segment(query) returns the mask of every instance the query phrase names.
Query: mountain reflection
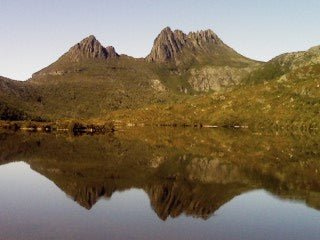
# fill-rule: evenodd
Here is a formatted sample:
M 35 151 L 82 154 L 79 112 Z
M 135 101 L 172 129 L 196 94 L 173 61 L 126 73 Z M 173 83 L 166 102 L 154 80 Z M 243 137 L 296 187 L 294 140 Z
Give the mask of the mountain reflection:
M 14 133 L 4 132 L 0 133 L 0 160 L 2 164 L 22 160 L 30 164 L 31 168 L 52 181 L 63 191 L 83 207 L 89 209 L 101 198 L 110 198 L 114 192 L 135 188 L 143 189 L 148 195 L 153 209 L 161 219 L 165 220 L 169 217 L 177 217 L 182 214 L 206 219 L 213 215 L 220 207 L 242 193 L 255 189 L 264 189 L 281 198 L 304 201 L 307 205 L 320 210 L 320 165 L 319 136 L 315 135 L 302 136 L 293 134 L 257 134 L 246 131 L 178 129 L 157 128 L 155 129 L 143 128 L 129 130 L 108 135 L 78 136 L 33 133 L 29 134 L 18 132 Z

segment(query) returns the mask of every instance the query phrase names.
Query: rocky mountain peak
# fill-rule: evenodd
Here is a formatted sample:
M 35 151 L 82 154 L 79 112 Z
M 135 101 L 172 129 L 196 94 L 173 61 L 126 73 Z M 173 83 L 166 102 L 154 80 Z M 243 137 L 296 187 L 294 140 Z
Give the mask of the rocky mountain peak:
M 191 32 L 187 35 L 180 30 L 176 30 L 172 31 L 170 27 L 165 27 L 160 33 L 155 40 L 151 53 L 147 56 L 146 60 L 153 62 L 160 62 L 160 63 L 172 61 L 176 61 L 178 57 L 179 53 L 181 53 L 184 48 L 189 48 L 193 50 L 203 49 L 208 46 L 217 45 L 223 45 L 223 43 L 217 35 L 211 30 L 203 30 L 195 32 Z
M 163 34 L 168 33 L 172 33 L 172 31 L 170 27 L 168 26 L 166 27 L 165 28 L 161 30 L 160 35 Z
M 160 33 L 156 39 L 155 39 L 153 47 L 150 54 L 147 56 L 147 60 L 150 61 L 164 62 L 168 61 L 177 57 L 178 53 L 180 53 L 185 45 L 187 40 L 186 36 L 183 32 L 179 30 L 175 30 L 174 32 L 169 28 L 171 27 L 165 27 Z
M 33 78 L 38 77 L 49 75 L 55 76 L 59 76 L 74 71 L 68 69 L 69 63 L 80 62 L 84 60 L 106 60 L 115 58 L 120 57 L 115 50 L 114 47 L 110 46 L 105 48 L 93 35 L 90 35 L 72 47 L 62 56 L 55 62 L 47 67 L 37 72 L 32 75 Z
M 81 60 L 82 59 L 106 59 L 119 56 L 113 47 L 109 47 L 107 48 L 103 47 L 99 41 L 92 35 L 91 35 L 86 38 L 72 47 L 66 54 L 66 55 L 71 61 L 75 61 L 77 62 Z

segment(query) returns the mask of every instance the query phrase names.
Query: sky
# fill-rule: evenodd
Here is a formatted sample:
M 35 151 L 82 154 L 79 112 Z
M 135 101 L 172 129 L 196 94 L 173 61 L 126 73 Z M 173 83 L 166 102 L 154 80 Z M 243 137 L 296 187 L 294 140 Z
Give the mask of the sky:
M 47 66 L 56 60 L 72 46 L 89 35 L 93 34 L 105 46 L 113 45 L 117 52 L 136 57 L 144 57 L 150 52 L 154 39 L 164 27 L 169 26 L 173 29 L 180 29 L 187 33 L 203 29 L 212 29 L 227 44 L 243 55 L 258 60 L 267 61 L 280 54 L 293 51 L 306 50 L 313 46 L 320 45 L 320 0 L 314 0 L 160 0 L 0 0 L 0 75 L 18 80 L 26 80 L 35 72 Z

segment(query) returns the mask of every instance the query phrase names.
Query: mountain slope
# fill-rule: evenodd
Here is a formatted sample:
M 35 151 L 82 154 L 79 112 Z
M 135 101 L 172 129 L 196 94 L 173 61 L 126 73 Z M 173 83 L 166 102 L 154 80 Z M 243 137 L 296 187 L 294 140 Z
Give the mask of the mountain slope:
M 213 93 L 205 95 L 193 97 L 176 103 L 169 103 L 162 105 L 154 105 L 134 112 L 130 112 L 130 118 L 127 111 L 119 111 L 112 114 L 111 118 L 133 123 L 138 122 L 145 122 L 155 124 L 207 124 L 223 126 L 223 125 L 232 126 L 267 127 L 279 129 L 282 128 L 290 128 L 306 130 L 320 128 L 320 48 L 316 47 L 304 52 L 292 53 L 279 56 L 255 71 L 244 81 L 242 85 L 229 92 L 217 94 Z
M 278 78 L 282 76 L 286 76 L 286 74 L 298 73 L 300 71 L 299 77 L 305 77 L 302 75 L 308 76 L 308 71 L 315 66 L 320 64 L 320 46 L 316 46 L 306 51 L 302 51 L 298 52 L 288 53 L 278 56 L 271 60 L 263 66 L 250 74 L 247 81 L 243 83 L 255 83 L 259 82 L 266 81 Z
M 118 55 L 113 47 L 104 47 L 96 40 L 94 36 L 89 36 L 74 46 L 54 63 L 33 75 L 32 79 L 27 82 L 28 86 L 34 89 L 38 94 L 41 101 L 40 105 L 33 107 L 36 114 L 50 119 L 71 118 L 78 118 L 101 117 L 110 112 L 119 109 L 133 109 L 148 104 L 158 102 L 162 102 L 166 99 L 168 94 L 147 62 L 142 59 L 137 59 L 123 55 Z M 35 105 L 35 101 L 29 104 Z
M 0 119 L 15 120 L 23 120 L 31 118 L 35 118 L 35 115 L 31 114 L 32 109 L 27 102 L 32 101 L 36 101 L 36 97 L 34 93 L 31 88 L 29 88 L 26 82 L 17 81 L 6 78 L 0 76 Z M 30 114 L 26 113 L 30 111 Z
M 55 62 L 49 66 L 33 74 L 33 78 L 49 75 L 53 75 L 54 76 L 59 75 L 63 75 L 71 71 L 81 71 L 81 69 L 73 69 L 71 68 L 77 66 L 77 63 L 95 60 L 106 61 L 110 59 L 114 59 L 119 57 L 114 48 L 110 46 L 106 48 L 102 46 L 100 42 L 92 35 L 91 35 L 86 38 L 69 49 L 69 51 L 62 56 Z

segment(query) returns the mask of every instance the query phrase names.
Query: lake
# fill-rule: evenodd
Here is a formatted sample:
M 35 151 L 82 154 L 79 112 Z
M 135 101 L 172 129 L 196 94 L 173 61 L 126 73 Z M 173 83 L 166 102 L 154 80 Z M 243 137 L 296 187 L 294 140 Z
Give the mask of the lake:
M 133 128 L 105 135 L 90 135 L 74 136 L 70 134 L 7 132 L 0 132 L 0 240 L 71 239 L 241 239 L 309 239 L 320 239 L 320 135 L 315 133 L 253 132 L 246 130 L 196 129 L 188 128 Z

